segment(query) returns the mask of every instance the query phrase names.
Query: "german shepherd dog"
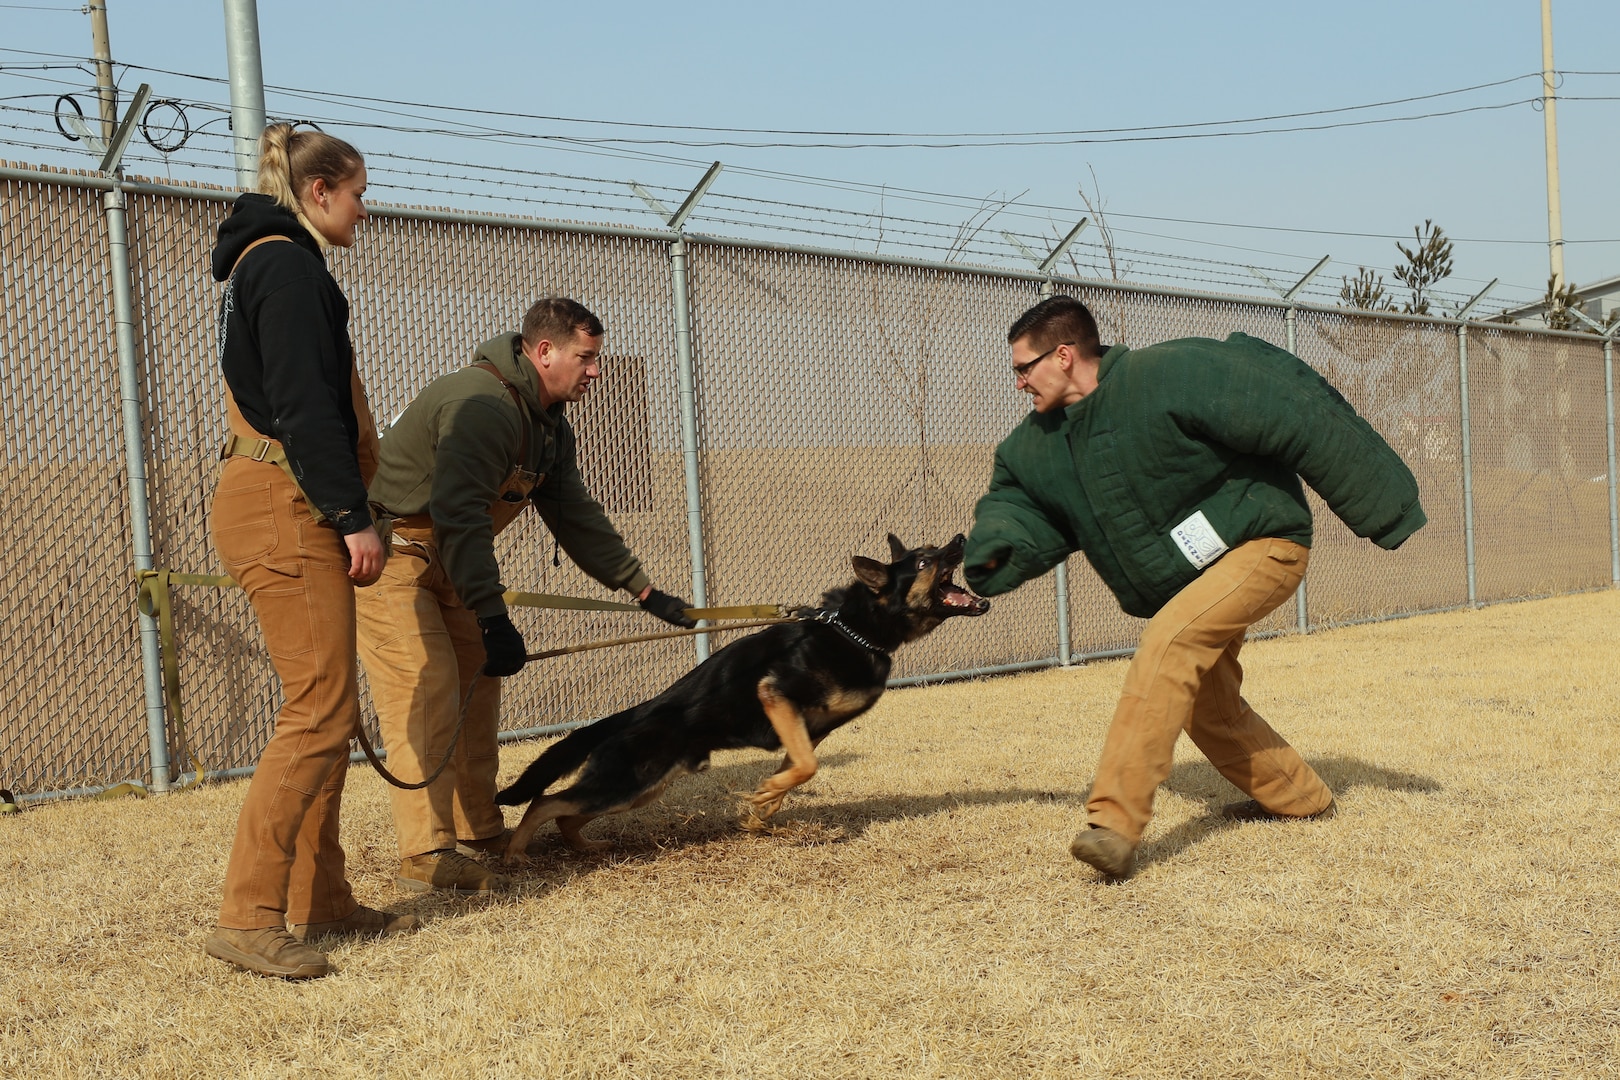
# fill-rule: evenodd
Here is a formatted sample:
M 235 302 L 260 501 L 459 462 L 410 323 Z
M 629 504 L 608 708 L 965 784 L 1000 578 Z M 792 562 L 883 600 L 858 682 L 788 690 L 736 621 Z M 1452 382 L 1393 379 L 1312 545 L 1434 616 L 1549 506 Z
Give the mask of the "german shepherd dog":
M 595 818 L 655 802 L 676 776 L 706 770 L 712 751 L 750 747 L 787 752 L 781 766 L 746 797 L 744 828 L 759 829 L 779 809 L 787 792 L 809 780 L 818 770 L 815 748 L 829 733 L 866 712 L 884 692 L 893 650 L 930 632 L 947 617 L 984 614 L 990 605 L 951 581 L 963 557 L 964 537 L 959 534 L 944 546 L 910 549 L 890 534 L 891 563 L 853 556 L 854 583 L 824 593 L 820 607 L 795 610 L 795 621 L 776 625 L 727 644 L 654 698 L 580 728 L 547 749 L 495 801 L 501 805 L 530 804 L 506 846 L 505 863 L 527 863 L 525 851 L 538 829 L 555 818 L 565 843 L 579 851 L 601 850 L 608 843 L 583 839 L 579 829 Z M 548 795 L 546 788 L 579 769 L 572 786 Z

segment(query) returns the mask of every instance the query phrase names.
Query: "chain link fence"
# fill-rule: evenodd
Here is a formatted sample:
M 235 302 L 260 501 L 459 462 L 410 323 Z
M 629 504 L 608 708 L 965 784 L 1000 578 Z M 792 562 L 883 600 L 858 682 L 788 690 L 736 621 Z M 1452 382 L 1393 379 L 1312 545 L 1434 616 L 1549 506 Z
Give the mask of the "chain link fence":
M 674 234 L 378 208 L 357 246 L 331 262 L 352 305 L 355 352 L 379 425 L 387 425 L 430 380 L 467 362 L 479 341 L 515 328 L 537 296 L 569 294 L 599 314 L 609 328 L 603 378 L 572 412 L 586 480 L 661 588 L 692 595 L 700 578 L 707 604 L 809 603 L 848 579 L 851 554 L 886 555 L 888 532 L 910 544 L 941 543 L 967 528 L 989 477 L 993 447 L 1028 410 L 1008 375 L 1004 328 L 1043 293 L 1039 276 L 703 239 L 682 241 L 690 309 L 674 285 Z M 213 338 L 219 288 L 207 273 L 215 226 L 228 212 L 231 192 L 125 185 L 139 386 L 121 388 L 113 336 L 113 287 L 99 190 L 92 179 L 0 167 L 3 232 L 0 424 L 7 495 L 0 517 L 16 557 L 0 630 L 12 657 L 0 677 L 6 712 L 0 735 L 0 786 L 31 794 L 154 778 L 138 637 L 126 460 L 118 434 L 120 392 L 140 396 L 154 563 L 181 573 L 218 574 L 205 525 L 225 423 Z M 1256 630 L 1282 632 L 1614 583 L 1606 348 L 1597 338 L 1388 317 L 1086 282 L 1055 282 L 1096 311 L 1104 339 L 1132 344 L 1241 331 L 1293 349 L 1332 381 L 1417 472 L 1431 524 L 1393 554 L 1353 537 L 1312 495 L 1318 526 L 1303 604 L 1285 604 Z M 250 610 L 239 590 L 178 586 L 173 595 L 184 718 L 166 717 L 169 761 L 212 771 L 249 769 L 270 732 L 279 692 Z M 1058 662 L 1062 614 L 1077 658 L 1131 649 L 1142 625 L 1123 614 L 1080 557 L 1067 568 L 999 600 L 989 618 L 957 621 L 897 655 L 895 677 L 910 680 Z M 589 720 L 655 693 L 692 665 L 693 643 L 681 639 L 548 659 L 507 684 L 502 726 L 510 733 Z M 498 541 L 505 582 L 514 590 L 602 597 L 604 591 L 565 560 L 535 515 L 524 515 Z M 514 614 L 533 650 L 647 631 L 645 615 L 519 610 Z M 690 327 L 690 368 L 683 370 L 682 328 Z

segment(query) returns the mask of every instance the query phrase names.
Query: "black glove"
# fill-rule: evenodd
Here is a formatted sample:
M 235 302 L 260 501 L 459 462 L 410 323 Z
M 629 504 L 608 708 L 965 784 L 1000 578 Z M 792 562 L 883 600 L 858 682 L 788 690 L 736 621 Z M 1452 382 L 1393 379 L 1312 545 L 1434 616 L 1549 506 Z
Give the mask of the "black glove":
M 486 660 L 482 673 L 487 676 L 501 677 L 513 675 L 520 671 L 528 659 L 523 637 L 505 612 L 497 615 L 479 618 L 478 623 L 482 631 Z
M 698 624 L 684 613 L 690 605 L 683 599 L 653 588 L 644 599 L 637 602 L 641 608 L 668 623 L 685 628 L 693 628 Z

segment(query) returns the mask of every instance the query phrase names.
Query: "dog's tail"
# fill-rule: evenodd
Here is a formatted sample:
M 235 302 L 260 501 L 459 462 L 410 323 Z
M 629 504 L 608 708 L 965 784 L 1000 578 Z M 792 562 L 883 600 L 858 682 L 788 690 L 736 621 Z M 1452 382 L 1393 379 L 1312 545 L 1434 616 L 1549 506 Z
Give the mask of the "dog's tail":
M 494 801 L 497 805 L 510 806 L 525 804 L 541 796 L 549 786 L 581 766 L 598 746 L 623 726 L 631 710 L 624 710 L 576 730 L 548 748 L 510 785 L 497 794 Z

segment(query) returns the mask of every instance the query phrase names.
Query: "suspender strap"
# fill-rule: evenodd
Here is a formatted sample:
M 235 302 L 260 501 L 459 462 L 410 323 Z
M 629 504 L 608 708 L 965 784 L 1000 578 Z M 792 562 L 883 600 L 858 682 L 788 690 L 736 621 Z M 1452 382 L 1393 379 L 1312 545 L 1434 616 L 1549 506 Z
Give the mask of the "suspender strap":
M 527 469 L 530 440 L 530 425 L 529 412 L 518 389 L 505 377 L 495 365 L 486 361 L 478 361 L 469 366 L 480 368 L 497 379 L 511 396 L 519 411 L 521 431 L 521 442 L 517 467 L 521 469 Z
M 279 442 L 269 440 L 244 437 L 234 434 L 227 435 L 221 453 L 221 458 L 232 457 L 246 457 L 256 461 L 263 461 L 285 467 L 287 463 L 287 458 Z

